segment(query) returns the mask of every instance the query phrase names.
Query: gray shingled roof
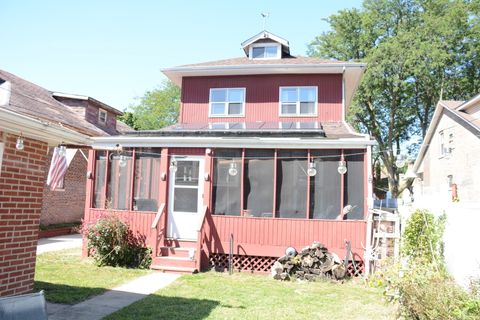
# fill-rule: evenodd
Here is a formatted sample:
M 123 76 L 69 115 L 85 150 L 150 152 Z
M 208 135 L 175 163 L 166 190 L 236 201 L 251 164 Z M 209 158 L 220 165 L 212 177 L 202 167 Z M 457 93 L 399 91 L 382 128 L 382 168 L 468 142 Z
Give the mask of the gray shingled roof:
M 39 120 L 62 125 L 83 134 L 91 136 L 103 136 L 108 135 L 108 133 L 85 120 L 85 119 L 75 113 L 67 106 L 54 99 L 51 92 L 37 85 L 8 72 L 0 70 L 0 79 L 11 83 L 11 90 L 10 101 L 8 105 L 2 107 L 23 115 Z
M 179 67 L 191 67 L 214 66 L 226 66 L 249 65 L 306 65 L 310 64 L 314 65 L 323 64 L 339 64 L 352 63 L 350 62 L 323 59 L 311 57 L 297 56 L 292 56 L 290 57 L 285 57 L 281 59 L 250 59 L 247 57 L 243 57 L 220 60 L 205 62 L 202 63 L 183 65 Z

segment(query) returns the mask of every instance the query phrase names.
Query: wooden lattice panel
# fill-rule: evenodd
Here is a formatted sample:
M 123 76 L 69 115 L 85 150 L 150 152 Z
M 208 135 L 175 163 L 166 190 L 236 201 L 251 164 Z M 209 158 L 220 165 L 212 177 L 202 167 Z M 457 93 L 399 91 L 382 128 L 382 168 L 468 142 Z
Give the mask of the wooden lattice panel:
M 233 269 L 238 272 L 270 272 L 271 269 L 274 263 L 278 258 L 275 257 L 261 256 L 233 255 Z M 211 254 L 209 258 L 210 267 L 217 271 L 223 272 L 228 271 L 229 261 L 229 254 L 217 254 Z M 349 262 L 347 269 L 347 274 L 352 277 L 361 276 L 364 272 L 364 266 L 363 261 L 355 261 L 355 268 L 352 262 Z

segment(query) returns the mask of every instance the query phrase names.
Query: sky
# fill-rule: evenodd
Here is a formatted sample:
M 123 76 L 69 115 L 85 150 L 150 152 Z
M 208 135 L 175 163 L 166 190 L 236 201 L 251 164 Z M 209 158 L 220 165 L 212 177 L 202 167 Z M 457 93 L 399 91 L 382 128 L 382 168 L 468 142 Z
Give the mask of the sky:
M 208 1 L 102 0 L 65 0 L 61 1 L 45 0 L 0 0 L 0 68 L 52 91 L 91 96 L 120 110 L 124 110 L 146 92 L 159 86 L 166 78 L 160 69 L 181 65 L 244 56 L 240 43 L 263 30 L 263 20 L 259 13 L 264 12 L 270 13 L 266 23 L 267 30 L 290 41 L 290 52 L 295 55 L 306 55 L 307 45 L 318 35 L 328 30 L 328 24 L 324 19 L 341 9 L 360 7 L 362 0 L 330 0 L 292 1 L 280 0 Z

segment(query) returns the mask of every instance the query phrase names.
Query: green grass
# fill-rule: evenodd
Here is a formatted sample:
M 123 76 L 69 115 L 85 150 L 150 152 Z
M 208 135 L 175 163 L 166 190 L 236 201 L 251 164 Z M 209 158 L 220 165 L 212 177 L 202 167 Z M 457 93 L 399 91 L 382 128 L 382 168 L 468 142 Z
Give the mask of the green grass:
M 81 249 L 71 249 L 67 250 L 45 253 L 37 256 L 34 291 L 44 290 L 47 301 L 59 303 L 74 304 L 87 299 L 95 295 L 101 294 L 107 290 L 140 276 L 147 274 L 149 270 L 128 269 L 124 268 L 102 267 L 96 267 L 91 259 L 81 259 Z
M 195 275 L 184 276 L 169 286 L 105 318 L 111 320 L 116 319 L 180 319 L 189 320 L 212 319 L 340 319 L 395 319 L 393 308 L 383 302 L 381 290 L 368 288 L 356 280 L 349 281 L 345 283 L 317 282 L 282 282 L 274 280 L 265 275 L 235 274 L 231 276 L 223 273 L 208 272 Z

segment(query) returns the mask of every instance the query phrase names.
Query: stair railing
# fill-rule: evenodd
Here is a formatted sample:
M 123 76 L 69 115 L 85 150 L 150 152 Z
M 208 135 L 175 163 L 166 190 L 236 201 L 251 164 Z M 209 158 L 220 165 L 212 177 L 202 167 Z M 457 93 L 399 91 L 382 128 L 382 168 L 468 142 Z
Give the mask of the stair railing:
M 209 213 L 209 209 L 207 205 L 205 205 L 204 208 L 200 217 L 199 224 L 197 230 L 197 248 L 195 256 L 196 260 L 196 268 L 199 272 L 201 269 L 201 254 L 203 247 L 203 242 L 204 244 L 207 229 L 206 226 L 206 221 Z
M 162 203 L 160 206 L 154 219 L 151 226 L 151 229 L 155 229 L 154 238 L 155 239 L 154 246 L 154 256 L 158 256 L 158 252 L 159 242 L 163 239 L 164 235 L 165 223 L 164 224 L 165 219 L 162 219 L 162 217 L 165 212 L 165 203 Z M 159 228 L 160 225 L 160 230 Z

